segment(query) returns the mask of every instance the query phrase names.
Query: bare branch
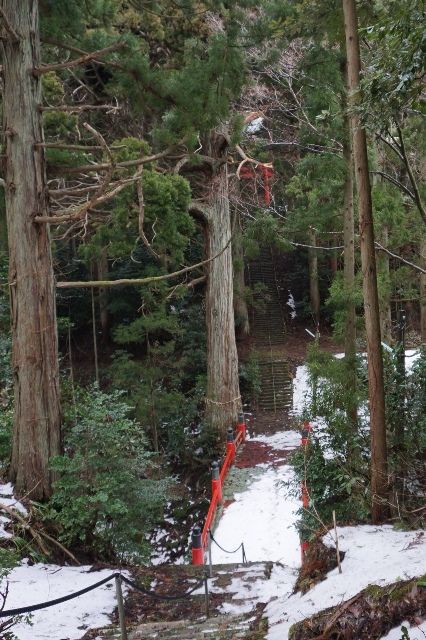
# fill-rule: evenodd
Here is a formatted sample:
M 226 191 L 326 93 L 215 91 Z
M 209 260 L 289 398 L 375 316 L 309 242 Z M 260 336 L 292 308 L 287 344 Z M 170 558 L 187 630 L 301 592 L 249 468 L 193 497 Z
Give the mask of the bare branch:
M 409 190 L 405 185 L 395 178 L 394 177 L 389 175 L 382 171 L 370 171 L 370 173 L 375 175 L 379 175 L 388 181 L 396 186 L 409 196 L 415 202 L 415 198 L 414 193 Z
M 117 42 L 107 47 L 90 53 L 86 53 L 78 58 L 62 63 L 44 65 L 33 69 L 33 74 L 37 76 L 53 71 L 64 69 L 67 69 L 85 64 L 96 59 L 126 46 L 126 42 Z
M 111 113 L 113 113 L 121 109 L 116 105 L 59 105 L 57 106 L 39 106 L 39 110 L 43 112 L 49 112 L 62 111 L 71 113 L 75 112 L 76 113 L 86 111 L 99 111 L 106 110 Z
M 201 267 L 211 262 L 219 257 L 229 246 L 232 238 L 230 237 L 224 247 L 215 255 L 207 259 L 169 274 L 136 279 L 124 279 L 101 281 L 86 281 L 64 282 L 57 282 L 56 287 L 59 288 L 89 288 L 127 286 L 139 286 L 165 280 L 179 276 Z
M 96 151 L 101 150 L 104 148 L 100 145 L 69 144 L 57 142 L 55 143 L 46 143 L 35 143 L 35 148 L 48 148 L 68 150 L 87 151 Z M 125 148 L 125 145 L 114 145 L 109 148 L 112 150 L 119 150 Z
M 376 241 L 375 242 L 375 249 L 381 251 L 398 260 L 410 267 L 421 273 L 426 274 L 426 269 L 407 260 L 401 256 L 392 252 Z
M 410 161 L 409 161 L 405 145 L 405 143 L 402 131 L 399 125 L 396 125 L 400 143 L 399 147 L 402 155 L 413 190 L 414 194 L 414 200 L 416 204 L 424 223 L 426 224 L 426 210 L 423 203 L 414 173 L 412 169 Z
M 149 156 L 141 157 L 137 159 L 120 162 L 116 164 L 116 168 L 122 168 L 133 167 L 149 163 L 168 156 L 172 151 L 174 147 L 169 147 L 162 152 Z M 85 173 L 93 171 L 107 170 L 111 165 L 108 163 L 95 163 L 97 164 L 92 164 L 75 167 L 62 168 L 62 171 L 68 174 L 73 173 Z

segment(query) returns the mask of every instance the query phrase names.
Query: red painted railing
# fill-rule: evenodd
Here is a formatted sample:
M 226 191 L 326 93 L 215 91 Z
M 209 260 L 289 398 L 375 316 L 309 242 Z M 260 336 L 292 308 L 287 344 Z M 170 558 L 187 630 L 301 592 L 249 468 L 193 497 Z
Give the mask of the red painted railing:
M 235 459 L 237 449 L 245 441 L 246 426 L 244 416 L 240 416 L 238 424 L 236 426 L 237 434 L 234 439 L 232 428 L 228 432 L 226 447 L 226 454 L 220 471 L 218 483 L 221 491 L 213 482 L 212 485 L 217 487 L 213 491 L 209 507 L 201 534 L 199 529 L 195 530 L 195 536 L 193 533 L 192 560 L 193 564 L 204 564 L 204 554 L 208 546 L 208 540 L 209 532 L 212 527 L 218 504 L 221 500 L 222 488 L 230 468 Z

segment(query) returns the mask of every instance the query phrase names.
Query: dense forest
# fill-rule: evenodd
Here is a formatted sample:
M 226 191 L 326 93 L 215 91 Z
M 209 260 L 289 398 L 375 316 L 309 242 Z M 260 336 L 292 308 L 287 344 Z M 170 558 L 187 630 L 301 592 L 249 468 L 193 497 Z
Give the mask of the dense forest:
M 300 509 L 295 526 L 302 541 L 317 541 L 331 525 L 392 525 L 406 531 L 421 531 L 425 521 L 426 403 L 426 238 L 424 100 L 426 11 L 423 0 L 0 0 L 2 122 L 0 180 L 0 455 L 2 481 L 24 505 L 25 516 L 0 509 L 11 521 L 8 535 L 0 536 L 0 561 L 5 576 L 27 556 L 38 562 L 101 562 L 108 566 L 152 566 L 160 529 L 168 526 L 167 563 L 188 562 L 190 532 L 207 514 L 211 463 L 223 456 L 229 432 L 246 415 L 250 435 L 297 429 L 311 421 L 315 428 L 309 448 L 299 447 L 290 457 L 293 495 L 309 486 L 309 507 Z M 300 413 L 294 411 L 298 367 L 307 369 L 309 389 Z M 292 638 L 327 637 L 327 624 L 294 631 Z M 366 631 L 336 637 L 381 638 Z

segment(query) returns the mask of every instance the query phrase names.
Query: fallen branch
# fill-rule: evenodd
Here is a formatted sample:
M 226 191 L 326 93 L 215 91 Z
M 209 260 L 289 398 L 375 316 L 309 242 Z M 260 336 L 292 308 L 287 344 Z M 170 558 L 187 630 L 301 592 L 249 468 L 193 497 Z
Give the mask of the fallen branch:
M 42 537 L 48 540 L 55 545 L 73 561 L 78 565 L 80 564 L 73 554 L 60 543 L 45 532 L 37 530 L 30 526 L 28 522 L 19 512 L 8 506 L 0 502 L 0 510 L 4 511 L 13 518 L 18 521 L 21 526 L 30 533 L 33 538 L 38 545 L 45 556 L 50 556 L 50 552 L 45 546 L 43 542 Z

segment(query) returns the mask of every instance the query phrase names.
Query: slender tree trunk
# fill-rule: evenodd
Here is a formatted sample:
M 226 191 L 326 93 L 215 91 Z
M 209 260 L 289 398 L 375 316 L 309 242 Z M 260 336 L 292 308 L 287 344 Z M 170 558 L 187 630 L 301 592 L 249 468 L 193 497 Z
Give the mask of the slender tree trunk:
M 31 73 L 32 68 L 39 65 L 39 41 L 38 4 L 36 0 L 0 0 L 0 6 L 11 29 L 3 28 L 3 121 L 6 145 L 5 154 L 6 200 L 9 252 L 9 272 L 13 349 L 12 355 L 15 407 L 10 477 L 19 493 L 28 492 L 34 499 L 42 499 L 51 494 L 52 473 L 49 469 L 49 458 L 60 453 L 60 410 L 58 356 L 55 303 L 55 289 L 48 227 L 33 222 L 33 217 L 49 215 L 43 149 L 33 146 L 44 138 L 39 107 L 41 101 L 41 80 Z
M 355 288 L 355 248 L 354 225 L 353 172 L 351 135 L 349 122 L 346 117 L 346 137 L 343 150 L 346 172 L 344 187 L 344 284 L 346 303 L 344 338 L 344 345 L 347 376 L 347 386 L 348 396 L 347 413 L 350 423 L 355 427 L 357 423 L 357 387 L 356 364 L 356 311 L 354 298 Z
M 387 453 L 383 367 L 381 345 L 380 323 L 374 241 L 374 231 L 365 128 L 362 127 L 359 116 L 354 108 L 358 104 L 360 97 L 360 56 L 355 0 L 343 0 L 348 68 L 349 103 L 352 108 L 351 117 L 355 168 L 357 183 L 359 214 L 359 226 L 363 282 L 364 304 L 367 347 L 371 448 L 372 519 L 374 523 L 379 523 L 386 517 L 388 510 L 386 503 L 388 491 Z
M 248 308 L 244 293 L 245 293 L 244 262 L 243 244 L 241 218 L 236 211 L 234 217 L 232 246 L 234 277 L 234 309 L 236 332 L 239 337 L 244 337 L 248 335 L 250 331 Z
M 108 301 L 108 292 L 106 288 L 102 287 L 99 290 L 98 298 L 99 308 L 99 314 L 102 337 L 102 342 L 107 342 L 109 335 L 109 324 Z M 97 262 L 97 273 L 99 280 L 106 280 L 108 275 L 108 265 L 107 252 L 105 248 L 103 248 L 100 256 Z
M 426 274 L 422 273 L 420 275 L 420 313 L 421 335 L 422 342 L 426 344 Z M 423 268 L 426 269 L 426 234 L 422 234 L 422 237 L 420 243 L 420 263 Z
M 318 259 L 317 250 L 309 248 L 308 251 L 309 273 L 310 289 L 310 294 L 311 308 L 314 319 L 316 330 L 319 328 L 320 312 L 320 298 L 318 274 Z M 316 234 L 314 229 L 310 228 L 309 233 L 309 243 L 312 247 L 316 247 Z
M 379 264 L 384 284 L 384 289 L 381 296 L 380 305 L 380 317 L 381 335 L 384 342 L 390 345 L 392 342 L 392 322 L 391 317 L 390 292 L 390 262 L 389 255 L 383 252 L 380 253 Z M 381 243 L 386 249 L 389 241 L 389 230 L 386 224 L 384 225 L 381 231 Z
M 227 428 L 235 424 L 241 405 L 238 371 L 238 358 L 236 346 L 234 319 L 232 249 L 231 242 L 231 222 L 229 202 L 227 166 L 225 161 L 214 172 L 207 201 L 208 218 L 207 233 L 208 257 L 217 254 L 229 243 L 225 251 L 209 264 L 206 293 L 207 357 L 207 382 L 206 417 L 210 426 L 222 439 Z M 210 156 L 220 157 L 220 134 L 212 133 Z

